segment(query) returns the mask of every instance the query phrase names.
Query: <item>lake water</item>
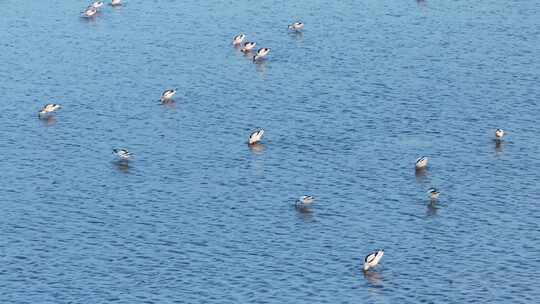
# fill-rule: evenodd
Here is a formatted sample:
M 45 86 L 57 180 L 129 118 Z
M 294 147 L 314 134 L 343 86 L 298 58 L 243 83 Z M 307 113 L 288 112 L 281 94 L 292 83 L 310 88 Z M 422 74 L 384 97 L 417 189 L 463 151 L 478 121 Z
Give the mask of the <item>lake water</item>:
M 0 22 L 0 88 L 2 103 L 0 141 L 2 184 L 0 191 L 0 303 L 532 303 L 540 300 L 540 206 L 539 165 L 540 4 L 536 1 L 323 1 L 203 1 L 126 1 L 122 8 L 103 7 L 100 15 L 88 21 L 79 17 L 87 1 L 25 1 L 3 0 Z M 271 51 L 268 60 L 255 64 L 231 44 L 232 37 L 240 32 Z M 365 275 L 361 270 L 364 255 L 380 247 L 386 250 L 380 266 Z M 51 101 L 64 107 L 48 120 L 37 119 L 37 110 Z M 116 163 L 111 149 L 128 148 L 136 157 L 126 166 Z M 250 131 L 260 127 L 266 130 L 262 145 L 251 148 L 246 144 Z M 310 210 L 295 210 L 293 202 L 304 193 L 317 197 Z M 426 174 L 415 174 L 414 161 L 423 154 L 431 159 Z M 162 90 L 179 88 L 174 104 L 158 103 Z M 288 33 L 286 25 L 298 19 L 307 24 L 302 34 Z M 434 185 L 442 192 L 438 203 L 431 205 L 426 190 Z M 509 133 L 500 145 L 493 141 L 495 128 L 503 128 Z

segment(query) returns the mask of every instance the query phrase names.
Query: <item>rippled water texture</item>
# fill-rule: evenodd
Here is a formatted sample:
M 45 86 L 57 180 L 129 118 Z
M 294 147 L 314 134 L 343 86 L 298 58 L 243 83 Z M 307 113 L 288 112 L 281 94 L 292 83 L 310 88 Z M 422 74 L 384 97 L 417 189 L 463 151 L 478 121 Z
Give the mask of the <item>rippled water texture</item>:
M 537 1 L 306 1 L 145 1 L 127 0 L 121 9 L 104 6 L 100 15 L 88 21 L 79 17 L 86 1 L 5 1 L 1 2 L 0 35 L 0 89 L 2 102 L 0 140 L 2 183 L 0 191 L 0 303 L 532 303 L 540 301 L 539 108 L 540 6 Z M 259 46 L 272 48 L 268 60 L 255 64 L 231 45 L 232 37 L 242 31 Z M 365 276 L 360 269 L 365 255 L 378 248 L 386 249 L 380 266 Z M 51 101 L 64 107 L 47 121 L 36 118 L 38 109 Z M 136 157 L 127 166 L 114 161 L 113 148 L 128 148 Z M 246 143 L 249 132 L 259 127 L 267 130 L 262 145 L 249 148 Z M 174 104 L 161 105 L 157 99 L 165 88 L 179 88 Z M 295 209 L 292 202 L 305 193 L 317 197 L 310 209 Z M 423 174 L 414 173 L 414 160 L 423 154 L 430 158 L 430 168 Z M 307 24 L 302 34 L 288 33 L 287 24 L 298 19 Z M 430 205 L 426 190 L 433 186 L 442 191 L 438 203 Z M 493 141 L 495 128 L 503 128 L 509 133 L 500 145 Z

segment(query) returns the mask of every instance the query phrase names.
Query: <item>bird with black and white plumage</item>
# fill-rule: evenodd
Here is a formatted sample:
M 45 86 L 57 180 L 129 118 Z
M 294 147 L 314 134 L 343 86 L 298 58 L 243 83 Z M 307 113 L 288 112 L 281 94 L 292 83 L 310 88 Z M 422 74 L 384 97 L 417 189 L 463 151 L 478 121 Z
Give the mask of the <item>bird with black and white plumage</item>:
M 111 2 L 111 6 L 121 6 L 122 4 L 122 0 L 112 0 Z
M 502 140 L 505 134 L 505 131 L 502 129 L 496 129 L 495 134 L 495 139 L 500 141 L 501 140 Z
M 241 44 L 246 37 L 246 35 L 242 33 L 240 33 L 240 34 L 234 37 L 232 43 L 233 45 L 237 46 Z
M 61 109 L 61 105 L 57 104 L 49 103 L 51 104 L 47 104 L 38 112 L 38 116 L 46 115 L 54 112 L 60 109 Z
M 92 6 L 88 6 L 82 13 L 83 17 L 87 17 L 88 18 L 92 17 L 96 15 L 98 11 L 97 8 L 96 8 Z
M 93 7 L 97 9 L 101 8 L 104 4 L 102 1 L 95 1 L 90 5 Z
M 164 102 L 169 101 L 173 98 L 177 91 L 175 90 L 177 89 L 167 89 L 162 93 L 161 98 L 160 100 Z
M 127 149 L 113 149 L 113 154 L 114 154 L 121 160 L 122 160 L 126 161 L 131 159 L 133 155 L 134 154 L 130 153 Z
M 248 142 L 250 146 L 257 143 L 261 141 L 265 131 L 263 130 L 265 129 L 258 129 L 250 134 Z
M 241 50 L 242 52 L 247 53 L 251 51 L 251 50 L 255 48 L 256 44 L 256 42 L 252 42 L 248 41 L 249 42 L 245 42 L 242 49 Z
M 440 193 L 437 189 L 432 187 L 428 189 L 428 194 L 430 195 L 430 199 L 433 200 L 437 200 L 440 194 Z
M 304 28 L 304 23 L 299 21 L 293 23 L 289 25 L 288 24 L 288 29 L 296 31 L 299 31 Z
M 368 271 L 371 268 L 377 266 L 384 254 L 384 250 L 381 249 L 373 252 L 367 255 L 364 260 L 363 269 L 364 271 Z
M 310 205 L 314 202 L 315 198 L 312 196 L 308 195 L 304 195 L 300 197 L 295 203 L 296 206 L 303 207 Z
M 422 156 L 416 160 L 415 166 L 416 170 L 421 170 L 426 168 L 428 164 L 429 161 L 427 157 L 426 156 Z
M 253 61 L 257 61 L 257 60 L 265 58 L 267 56 L 271 49 L 269 48 L 260 48 L 257 52 L 255 56 L 253 57 Z

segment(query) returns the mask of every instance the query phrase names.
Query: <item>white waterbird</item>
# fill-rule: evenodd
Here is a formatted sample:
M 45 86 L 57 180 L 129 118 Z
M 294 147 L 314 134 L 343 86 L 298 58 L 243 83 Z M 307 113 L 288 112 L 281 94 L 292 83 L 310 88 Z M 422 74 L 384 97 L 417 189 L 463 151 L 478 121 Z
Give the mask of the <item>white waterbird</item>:
M 251 50 L 255 48 L 256 44 L 255 42 L 249 42 L 249 41 L 244 43 L 244 47 L 240 50 L 245 53 L 252 51 Z
M 422 156 L 416 160 L 415 167 L 418 170 L 425 169 L 427 166 L 429 161 L 427 157 L 426 156 Z
M 38 113 L 39 117 L 41 115 L 45 115 L 56 111 L 60 109 L 61 107 L 62 106 L 58 104 L 54 104 L 50 103 L 52 104 L 46 104 Z
M 94 6 L 90 6 L 86 8 L 82 14 L 83 14 L 83 17 L 85 17 L 89 18 L 95 16 L 97 12 L 97 8 L 93 7 Z
M 270 51 L 272 49 L 268 48 L 260 48 L 257 52 L 255 56 L 253 57 L 253 61 L 257 61 L 258 60 L 266 57 Z
M 102 1 L 95 1 L 90 5 L 93 7 L 97 9 L 101 8 L 104 4 Z
M 133 154 L 128 151 L 127 149 L 113 149 L 113 154 L 115 154 L 121 160 L 128 160 L 132 158 Z
M 296 205 L 299 206 L 305 206 L 309 205 L 313 203 L 315 198 L 313 196 L 307 195 L 303 195 L 296 201 Z
M 288 29 L 295 30 L 293 31 L 298 31 L 304 28 L 304 24 L 305 23 L 297 21 L 299 22 L 295 22 L 289 25 L 288 24 Z
M 364 261 L 363 268 L 364 271 L 368 271 L 371 268 L 377 266 L 384 254 L 384 250 L 378 250 L 376 251 L 371 253 L 366 256 Z
M 255 144 L 256 143 L 260 142 L 264 134 L 264 130 L 262 129 L 260 129 L 255 131 L 250 134 L 248 143 L 251 145 Z
M 503 136 L 504 138 L 505 132 L 505 131 L 501 129 L 496 129 L 495 134 L 496 141 L 497 140 L 502 140 Z
M 430 188 L 429 190 L 428 188 L 428 193 L 430 196 L 431 200 L 437 200 L 440 194 L 440 192 L 435 188 Z
M 167 89 L 162 93 L 161 98 L 162 101 L 168 101 L 172 99 L 176 93 L 176 89 Z
M 246 35 L 242 33 L 238 35 L 233 38 L 232 44 L 236 46 L 241 44 L 246 37 Z

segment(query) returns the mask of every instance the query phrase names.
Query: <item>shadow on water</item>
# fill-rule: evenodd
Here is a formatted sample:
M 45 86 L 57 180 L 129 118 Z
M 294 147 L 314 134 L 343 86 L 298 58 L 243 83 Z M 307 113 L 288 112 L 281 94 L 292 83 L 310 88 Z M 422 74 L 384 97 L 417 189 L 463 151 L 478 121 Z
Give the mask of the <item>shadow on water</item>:
M 423 7 L 427 5 L 427 1 L 425 0 L 416 0 L 417 5 L 421 7 Z

